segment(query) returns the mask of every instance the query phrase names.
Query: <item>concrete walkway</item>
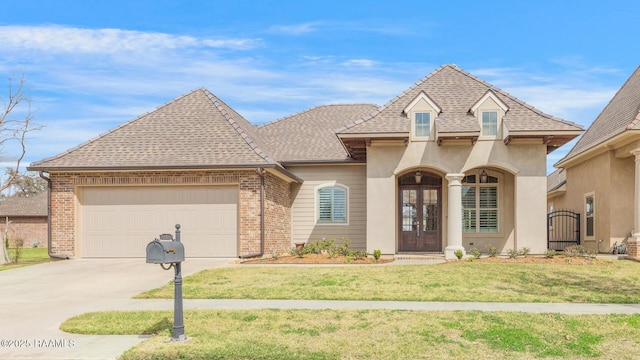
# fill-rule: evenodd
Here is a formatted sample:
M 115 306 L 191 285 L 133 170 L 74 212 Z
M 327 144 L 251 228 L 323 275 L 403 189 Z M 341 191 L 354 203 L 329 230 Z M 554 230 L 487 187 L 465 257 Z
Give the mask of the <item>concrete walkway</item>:
M 173 279 L 173 271 L 162 271 L 159 266 L 146 264 L 140 259 L 119 259 L 115 260 L 74 260 L 44 264 L 0 272 L 0 320 L 0 359 L 115 359 L 125 351 L 143 341 L 147 337 L 139 336 L 89 336 L 64 333 L 59 328 L 60 324 L 70 317 L 88 312 L 115 310 L 173 310 L 173 299 L 130 299 L 137 293 L 163 285 Z M 357 301 L 274 300 L 191 300 L 185 299 L 184 309 L 208 309 L 245 310 L 271 308 L 276 309 L 383 309 L 425 311 L 475 310 L 482 311 L 505 311 L 541 313 L 588 314 L 629 314 L 640 313 L 640 304 L 601 304 L 509 303 Z M 183 264 L 183 276 L 205 269 L 240 265 L 229 264 L 229 259 L 190 259 Z M 395 261 L 394 265 L 413 263 L 431 263 L 423 261 Z

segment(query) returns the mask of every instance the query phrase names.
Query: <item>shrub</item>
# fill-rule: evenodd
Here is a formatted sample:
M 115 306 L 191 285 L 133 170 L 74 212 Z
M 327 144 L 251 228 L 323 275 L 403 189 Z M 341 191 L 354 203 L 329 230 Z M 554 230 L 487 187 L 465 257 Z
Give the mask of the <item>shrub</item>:
M 517 258 L 519 254 L 517 250 L 515 249 L 508 249 L 507 252 L 508 257 L 513 259 Z
M 557 252 L 553 249 L 547 249 L 547 250 L 544 257 L 547 258 L 552 258 L 557 255 Z
M 526 247 L 525 247 L 519 250 L 518 254 L 526 258 L 529 254 L 530 252 L 530 248 Z
M 481 257 L 481 253 L 480 250 L 475 247 L 474 247 L 470 249 L 470 254 L 474 257 L 472 258 L 479 259 Z
M 491 245 L 486 245 L 487 250 L 488 254 L 490 257 L 494 257 L 497 256 L 497 251 L 496 247 L 495 247 Z
M 379 249 L 375 249 L 373 252 L 373 257 L 374 255 L 375 260 L 379 260 L 381 256 L 381 250 Z
M 306 252 L 305 248 L 302 248 L 294 247 L 288 252 L 292 255 L 294 255 L 300 258 L 303 258 L 306 253 Z
M 463 255 L 464 255 L 462 251 L 463 250 L 458 249 L 454 251 L 454 255 L 458 258 L 456 259 L 462 259 Z

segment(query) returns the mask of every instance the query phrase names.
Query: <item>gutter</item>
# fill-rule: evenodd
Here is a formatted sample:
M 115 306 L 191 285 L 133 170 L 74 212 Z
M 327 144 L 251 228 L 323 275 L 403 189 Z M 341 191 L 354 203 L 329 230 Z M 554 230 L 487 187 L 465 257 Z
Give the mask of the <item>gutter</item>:
M 261 178 L 260 203 L 260 252 L 256 253 L 252 253 L 239 256 L 240 259 L 244 259 L 256 257 L 262 257 L 264 254 L 264 243 L 265 238 L 264 233 L 265 225 L 265 221 L 264 217 L 265 213 L 265 172 L 263 168 L 257 168 L 256 170 Z
M 48 227 L 47 232 L 47 249 L 49 257 L 57 259 L 65 260 L 69 260 L 71 258 L 68 256 L 64 256 L 51 253 L 51 241 L 52 237 L 51 220 L 51 207 L 52 187 L 52 183 L 50 178 L 45 176 L 41 170 L 38 175 L 47 182 L 48 195 L 47 212 L 48 216 L 47 217 L 47 223 Z

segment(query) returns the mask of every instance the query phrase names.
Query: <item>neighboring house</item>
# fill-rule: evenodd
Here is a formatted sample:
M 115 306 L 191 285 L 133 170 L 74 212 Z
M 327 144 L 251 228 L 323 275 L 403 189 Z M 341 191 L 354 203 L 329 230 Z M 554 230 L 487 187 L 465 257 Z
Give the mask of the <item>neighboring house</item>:
M 11 197 L 0 201 L 0 231 L 4 236 L 7 222 L 9 222 L 9 230 L 7 234 L 9 239 L 9 247 L 15 247 L 17 240 L 23 240 L 23 247 L 30 247 L 35 245 L 38 247 L 47 247 L 48 226 L 47 191 L 36 195 L 25 197 Z
M 49 173 L 52 188 L 51 201 L 52 246 L 55 253 L 83 257 L 143 257 L 145 245 L 161 232 L 172 232 L 174 223 L 180 223 L 187 257 L 254 256 L 291 249 L 293 244 L 327 238 L 350 238 L 351 246 L 371 252 L 378 248 L 385 254 L 412 253 L 445 253 L 451 259 L 454 251 L 490 245 L 501 251 L 528 246 L 534 254 L 546 251 L 546 205 L 544 197 L 546 181 L 546 154 L 582 133 L 581 127 L 541 112 L 453 65 L 444 65 L 381 107 L 364 104 L 319 106 L 256 128 L 208 90 L 198 89 L 67 152 L 32 164 L 29 169 Z
M 615 243 L 627 242 L 630 255 L 637 257 L 637 239 L 640 229 L 640 67 L 638 67 L 607 105 L 567 155 L 555 165 L 559 170 L 549 176 L 556 177 L 557 188 L 549 188 L 548 196 L 549 206 L 553 205 L 555 209 L 565 208 L 581 213 L 581 244 L 590 249 L 602 252 L 610 251 Z M 557 175 L 562 173 L 564 184 L 558 183 Z

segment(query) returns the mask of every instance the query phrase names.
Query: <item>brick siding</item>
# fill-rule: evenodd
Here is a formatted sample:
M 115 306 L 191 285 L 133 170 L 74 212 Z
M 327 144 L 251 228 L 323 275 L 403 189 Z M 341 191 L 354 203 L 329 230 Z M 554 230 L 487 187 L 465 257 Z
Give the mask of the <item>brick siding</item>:
M 636 239 L 628 239 L 627 242 L 627 253 L 629 257 L 634 257 L 632 258 L 640 259 L 640 255 L 638 251 L 638 243 Z
M 16 245 L 15 241 L 20 239 L 23 240 L 23 247 L 32 247 L 33 243 L 37 243 L 37 247 L 47 247 L 47 232 L 48 230 L 47 217 L 40 216 L 38 217 L 9 217 L 10 222 L 8 235 L 10 247 L 15 247 Z M 3 235 L 5 232 L 6 222 L 3 218 L 0 222 L 0 231 Z
M 175 171 L 99 173 L 52 173 L 51 214 L 52 238 L 52 252 L 61 255 L 76 256 L 76 241 L 79 241 L 76 235 L 76 188 L 80 186 L 183 185 L 219 185 L 239 184 L 238 223 L 238 251 L 240 255 L 260 252 L 260 196 L 261 186 L 260 175 L 254 170 L 228 171 Z M 290 247 L 291 238 L 291 207 L 289 183 L 267 172 L 265 178 L 265 251 L 274 246 Z

